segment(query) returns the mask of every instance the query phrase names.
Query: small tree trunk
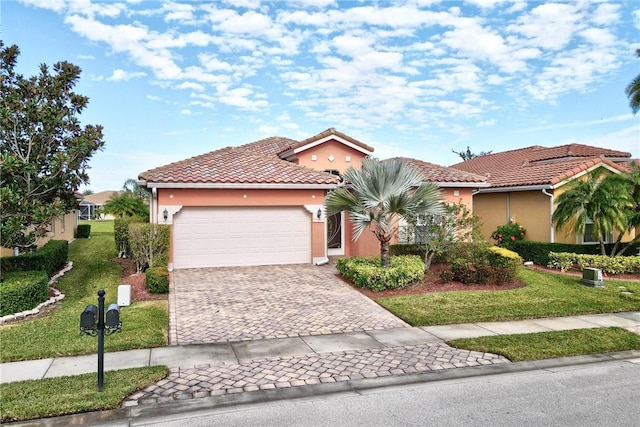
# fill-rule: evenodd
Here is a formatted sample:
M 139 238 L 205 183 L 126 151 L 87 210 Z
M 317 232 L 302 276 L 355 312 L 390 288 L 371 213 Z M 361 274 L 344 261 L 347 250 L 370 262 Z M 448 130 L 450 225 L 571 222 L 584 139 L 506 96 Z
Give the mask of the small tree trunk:
M 425 270 L 424 268 L 425 273 L 429 271 L 432 260 L 433 259 L 435 255 L 435 251 L 428 251 L 428 249 L 425 253 Z

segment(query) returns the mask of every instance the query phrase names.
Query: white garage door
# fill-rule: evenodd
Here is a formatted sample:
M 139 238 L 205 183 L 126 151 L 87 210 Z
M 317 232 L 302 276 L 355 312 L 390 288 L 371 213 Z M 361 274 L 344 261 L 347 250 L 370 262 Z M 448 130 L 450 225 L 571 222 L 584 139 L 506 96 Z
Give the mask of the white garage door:
M 284 264 L 311 263 L 311 222 L 309 213 L 302 208 L 288 207 L 254 207 L 250 208 L 230 207 L 184 207 L 173 217 L 173 250 L 174 268 L 185 268 Z

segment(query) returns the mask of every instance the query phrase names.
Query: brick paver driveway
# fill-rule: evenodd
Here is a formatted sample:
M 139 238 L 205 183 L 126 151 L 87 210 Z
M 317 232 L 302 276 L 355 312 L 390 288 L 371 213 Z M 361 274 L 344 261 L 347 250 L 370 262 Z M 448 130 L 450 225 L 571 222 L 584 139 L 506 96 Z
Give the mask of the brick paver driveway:
M 170 310 L 170 345 L 176 345 L 237 341 L 270 338 L 280 338 L 404 327 L 408 325 L 353 289 L 336 276 L 335 265 L 331 264 L 322 266 L 302 265 L 192 269 L 177 270 L 173 272 L 169 298 Z

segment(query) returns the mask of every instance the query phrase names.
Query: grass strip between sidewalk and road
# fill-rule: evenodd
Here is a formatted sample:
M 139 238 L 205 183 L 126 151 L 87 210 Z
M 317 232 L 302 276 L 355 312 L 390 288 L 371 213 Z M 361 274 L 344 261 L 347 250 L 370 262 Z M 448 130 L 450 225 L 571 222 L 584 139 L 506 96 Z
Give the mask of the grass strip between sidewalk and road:
M 522 268 L 518 276 L 527 286 L 521 288 L 502 291 L 460 291 L 442 292 L 381 298 L 374 301 L 413 326 L 421 326 L 490 321 L 499 321 L 605 313 L 613 313 L 640 310 L 640 282 L 622 281 L 605 279 L 605 288 L 594 288 L 579 284 L 579 277 L 535 271 Z
M 54 286 L 65 294 L 65 299 L 48 315 L 33 319 L 29 319 L 0 326 L 0 362 L 17 361 L 96 353 L 97 349 L 96 337 L 80 336 L 79 329 L 80 314 L 88 304 L 97 304 L 97 291 L 103 288 L 106 292 L 105 306 L 117 301 L 117 288 L 120 283 L 121 267 L 112 261 L 117 255 L 112 231 L 94 234 L 92 229 L 91 238 L 74 240 L 69 247 L 69 258 L 73 263 L 73 268 L 60 278 Z M 105 351 L 116 351 L 163 346 L 167 344 L 168 326 L 168 309 L 167 300 L 134 302 L 129 306 L 121 307 L 122 332 L 105 337 Z
M 640 350 L 640 336 L 617 326 L 607 328 L 595 328 L 534 333 L 492 336 L 473 338 L 454 339 L 447 342 L 452 347 L 469 350 L 503 355 L 513 362 L 603 353 L 631 350 Z
M 169 369 L 165 366 L 146 367 L 104 372 L 104 387 L 102 392 L 97 391 L 97 374 L 87 374 L 63 377 L 24 381 L 5 384 L 0 384 L 0 394 L 2 398 L 0 405 L 0 422 L 16 421 L 119 408 L 122 401 L 131 394 L 166 377 Z

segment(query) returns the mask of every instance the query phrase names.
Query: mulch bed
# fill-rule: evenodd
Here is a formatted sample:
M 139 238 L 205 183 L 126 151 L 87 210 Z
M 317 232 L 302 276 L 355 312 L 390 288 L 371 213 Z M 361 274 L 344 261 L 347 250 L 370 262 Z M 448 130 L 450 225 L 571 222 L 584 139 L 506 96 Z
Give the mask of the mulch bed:
M 146 277 L 145 273 L 136 274 L 137 269 L 134 260 L 127 258 L 114 258 L 112 261 L 120 265 L 122 270 L 121 277 L 121 284 L 126 284 L 131 285 L 131 301 L 163 300 L 167 300 L 169 294 L 152 294 L 148 292 L 145 281 Z
M 431 265 L 430 270 L 425 274 L 425 278 L 421 283 L 412 285 L 402 289 L 376 292 L 354 286 L 354 288 L 371 299 L 375 299 L 396 296 L 413 295 L 437 292 L 458 291 L 484 291 L 507 290 L 520 288 L 525 286 L 525 283 L 518 279 L 511 283 L 502 285 L 492 284 L 464 284 L 460 282 L 453 281 L 443 284 L 440 278 L 440 273 L 444 270 L 450 268 L 450 265 L 445 263 L 437 263 Z M 559 270 L 536 265 L 526 267 L 522 267 L 546 272 L 581 277 L 582 273 L 578 270 L 574 270 L 563 272 Z M 604 280 L 613 279 L 632 281 L 640 281 L 640 274 L 621 274 L 613 276 L 608 276 L 604 273 Z
M 439 274 L 444 270 L 449 269 L 450 265 L 446 263 L 436 263 L 431 265 L 422 282 L 397 290 L 388 290 L 377 292 L 362 288 L 354 287 L 357 290 L 371 299 L 375 299 L 396 296 L 413 295 L 438 292 L 455 291 L 475 291 L 479 290 L 484 291 L 506 290 L 524 287 L 525 283 L 518 279 L 511 283 L 499 285 L 495 284 L 465 284 L 455 281 L 451 281 L 443 284 Z

